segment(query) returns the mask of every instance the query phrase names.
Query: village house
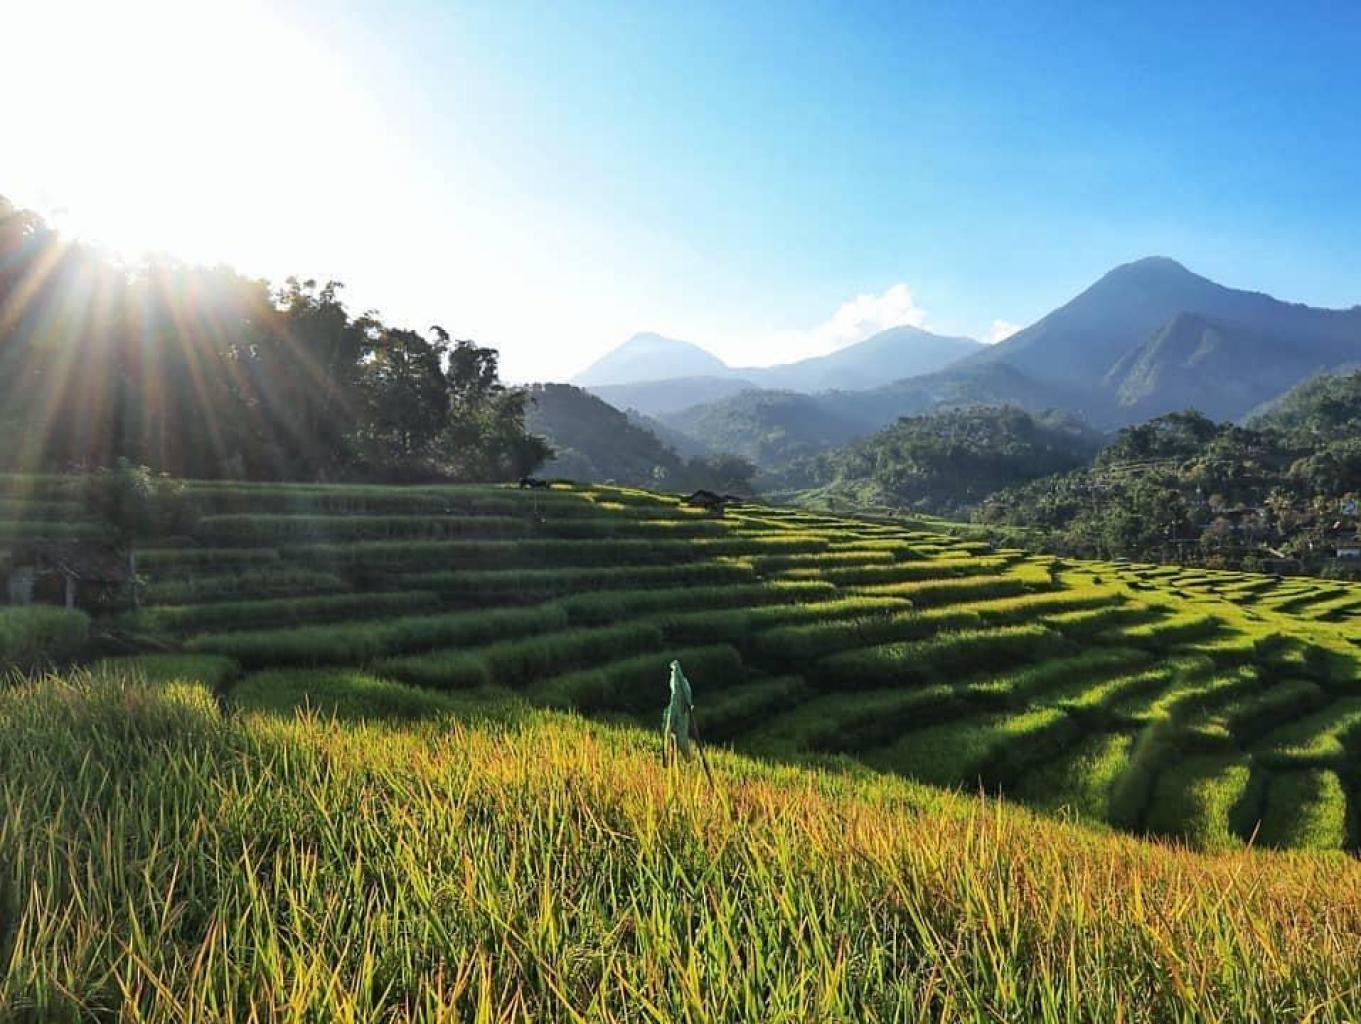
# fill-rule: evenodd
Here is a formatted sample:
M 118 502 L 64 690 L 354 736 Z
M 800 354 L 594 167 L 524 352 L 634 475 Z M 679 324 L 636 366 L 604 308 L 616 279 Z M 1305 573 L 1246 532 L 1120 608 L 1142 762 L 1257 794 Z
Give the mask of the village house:
M 1334 552 L 1334 558 L 1348 560 L 1361 559 L 1361 538 L 1355 524 L 1344 520 L 1337 520 L 1327 531 L 1328 541 Z

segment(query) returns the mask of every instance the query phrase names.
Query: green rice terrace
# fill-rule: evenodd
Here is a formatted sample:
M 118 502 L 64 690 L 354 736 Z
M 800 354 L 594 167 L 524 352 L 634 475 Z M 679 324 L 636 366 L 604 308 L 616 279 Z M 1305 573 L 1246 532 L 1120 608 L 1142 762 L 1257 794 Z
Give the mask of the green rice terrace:
M 361 699 L 415 713 L 441 705 L 495 708 L 519 702 L 653 728 L 665 699 L 666 663 L 679 657 L 692 681 L 704 740 L 777 760 L 864 766 L 940 786 L 995 792 L 1031 807 L 1215 850 L 1242 845 L 1340 850 L 1356 848 L 1361 740 L 1361 587 L 1324 580 L 1055 560 L 935 533 L 749 503 L 718 518 L 655 493 L 604 487 L 387 487 L 192 483 L 185 493 L 194 513 L 184 536 L 167 536 L 138 551 L 143 607 L 95 622 L 95 640 L 143 653 L 127 664 L 200 675 L 238 708 L 339 707 Z M 76 538 L 98 530 L 80 517 L 72 480 L 11 477 L 3 503 L 0 543 Z
M 0 657 L 12 676 L 0 689 L 0 1021 L 983 1021 L 1356 1020 L 1361 1000 L 1361 870 L 1354 861 L 1361 703 L 1352 589 L 1328 582 L 1058 561 L 938 532 L 750 504 L 714 518 L 663 495 L 605 487 L 369 487 L 187 483 L 137 556 L 142 606 L 83 613 L 44 605 L 0 608 Z M 82 548 L 108 528 L 84 514 L 80 482 L 61 477 L 4 477 L 2 538 L 12 567 Z M 663 767 L 658 727 L 671 657 L 689 673 L 707 753 L 705 766 Z M 35 597 L 64 598 L 35 577 Z M 90 579 L 118 579 L 108 563 Z

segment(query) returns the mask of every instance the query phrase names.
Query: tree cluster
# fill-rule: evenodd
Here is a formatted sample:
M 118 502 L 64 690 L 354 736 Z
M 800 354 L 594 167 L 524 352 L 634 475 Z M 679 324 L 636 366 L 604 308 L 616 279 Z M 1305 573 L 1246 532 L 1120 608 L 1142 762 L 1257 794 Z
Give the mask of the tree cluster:
M 120 458 L 180 477 L 248 479 L 503 480 L 529 473 L 552 453 L 523 427 L 527 394 L 500 382 L 496 352 L 433 327 L 428 334 L 385 324 L 375 312 L 352 316 L 340 298 L 340 284 L 290 278 L 277 290 L 225 267 L 203 268 L 162 261 L 131 268 L 59 236 L 38 217 L 0 198 L 0 468 L 13 471 L 92 469 L 115 465 Z
M 974 518 L 988 525 L 1039 529 L 1054 549 L 1071 554 L 1258 568 L 1280 558 L 1298 559 L 1309 568 L 1330 567 L 1331 536 L 1356 529 L 1353 501 L 1361 490 L 1361 374 L 1318 378 L 1303 385 L 1247 426 L 1215 422 L 1194 411 L 1169 414 L 1121 431 L 1089 466 L 1002 491 L 981 505 Z
M 769 475 L 770 486 L 791 490 L 823 489 L 829 493 L 840 492 L 850 501 L 875 505 L 883 504 L 937 514 L 965 514 L 986 497 L 1008 486 L 1082 466 L 1098 448 L 1099 437 L 1076 421 L 1061 414 L 1034 415 L 1014 406 L 959 409 L 901 418 L 896 423 L 867 438 L 839 448 L 795 461 L 787 468 Z

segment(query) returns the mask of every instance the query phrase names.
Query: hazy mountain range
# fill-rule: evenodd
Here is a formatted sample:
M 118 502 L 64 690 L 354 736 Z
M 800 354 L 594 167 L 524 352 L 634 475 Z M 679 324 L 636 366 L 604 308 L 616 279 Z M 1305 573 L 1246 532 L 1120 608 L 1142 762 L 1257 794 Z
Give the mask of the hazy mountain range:
M 902 416 L 942 408 L 1011 403 L 1033 411 L 1056 409 L 1075 414 L 1099 429 L 1111 429 L 1192 406 L 1215 419 L 1239 419 L 1312 375 L 1361 362 L 1361 306 L 1343 310 L 1315 308 L 1217 284 L 1166 258 L 1153 257 L 1116 267 L 1070 301 L 1004 341 L 990 346 L 966 338 L 944 337 L 912 327 L 894 328 L 828 355 L 766 368 L 733 368 L 698 346 L 649 334 L 635 336 L 581 373 L 576 381 L 618 408 L 632 408 L 710 449 L 735 451 L 768 467 L 870 433 Z
M 749 389 L 788 390 L 806 393 L 872 388 L 890 380 L 932 373 L 986 347 L 970 338 L 940 336 L 908 325 L 882 331 L 863 341 L 824 355 L 768 367 L 732 368 L 697 345 L 648 333 L 636 335 L 577 375 L 572 382 L 585 387 L 612 404 L 653 414 L 673 412 L 704 402 L 716 401 Z

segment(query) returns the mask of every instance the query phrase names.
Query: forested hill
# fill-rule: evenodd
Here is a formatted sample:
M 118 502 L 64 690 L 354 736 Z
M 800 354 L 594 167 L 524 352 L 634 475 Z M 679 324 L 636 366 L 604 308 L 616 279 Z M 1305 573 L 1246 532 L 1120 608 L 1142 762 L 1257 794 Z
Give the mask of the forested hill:
M 1358 524 L 1347 508 L 1361 493 L 1361 374 L 1318 378 L 1302 384 L 1247 426 L 1215 422 L 1195 412 L 1172 414 L 1121 431 L 1090 467 L 1033 482 L 995 495 L 980 509 L 979 518 L 985 523 L 1039 528 L 1046 531 L 1059 551 L 1145 559 L 1166 558 L 1253 567 L 1271 560 L 1295 559 L 1306 569 L 1337 571 L 1346 567 L 1334 560 L 1337 536 L 1354 535 Z
M 585 481 L 608 481 L 635 486 L 680 490 L 707 488 L 723 492 L 750 492 L 754 467 L 738 457 L 715 454 L 697 454 L 685 459 L 645 426 L 581 388 L 564 384 L 533 384 L 526 420 L 529 431 L 545 438 L 556 454 L 543 470 L 547 475 Z
M 509 480 L 533 469 L 549 454 L 542 442 L 524 432 L 524 391 L 505 387 L 499 379 L 497 351 L 451 337 L 437 326 L 424 333 L 383 322 L 376 314 L 352 315 L 342 302 L 340 284 L 290 278 L 278 289 L 223 267 L 207 268 L 160 262 L 130 270 L 87 247 L 62 238 L 37 216 L 0 198 L 0 470 L 55 470 L 108 466 L 122 458 L 183 477 L 252 479 Z
M 885 504 L 940 514 L 965 513 L 989 495 L 1008 486 L 1084 466 L 1101 445 L 1102 437 L 1066 414 L 1032 414 L 1015 407 L 979 407 L 904 418 L 868 438 L 797 461 L 768 478 L 769 487 L 786 491 L 820 490 L 820 497 L 856 505 Z
M 874 428 L 861 420 L 828 407 L 823 396 L 812 396 L 790 391 L 746 390 L 729 398 L 658 417 L 666 426 L 682 433 L 713 449 L 732 451 L 764 468 L 776 467 L 866 434 Z

